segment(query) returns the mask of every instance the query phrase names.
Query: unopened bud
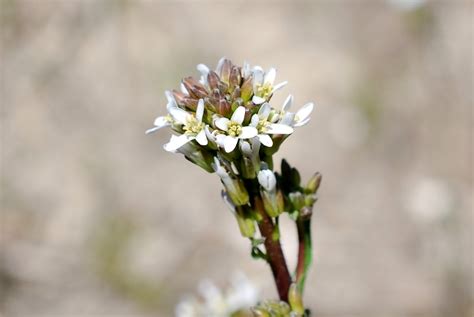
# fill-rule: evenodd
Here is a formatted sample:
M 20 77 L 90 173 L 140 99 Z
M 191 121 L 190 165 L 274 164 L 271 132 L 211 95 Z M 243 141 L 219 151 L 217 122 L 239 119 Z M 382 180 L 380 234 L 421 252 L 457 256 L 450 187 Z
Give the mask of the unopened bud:
M 253 92 L 253 77 L 251 76 L 249 76 L 243 83 L 241 87 L 241 96 L 242 100 L 246 103 L 252 98 Z
M 236 216 L 237 221 L 242 237 L 253 238 L 256 230 L 254 221 L 251 217 L 247 217 L 244 212 L 241 206 L 238 206 L 236 210 L 235 216 Z
M 229 102 L 224 99 L 220 99 L 219 102 L 217 109 L 217 111 L 220 115 L 225 116 L 226 116 L 230 113 L 231 109 L 231 104 L 230 106 Z
M 259 183 L 265 190 L 266 191 L 270 192 L 275 190 L 276 184 L 276 178 L 274 174 L 271 170 L 267 169 L 265 170 L 261 170 L 258 174 L 258 181 Z
M 288 195 L 291 202 L 295 210 L 300 210 L 305 206 L 304 195 L 299 192 L 293 192 Z
M 207 150 L 203 150 L 200 146 L 199 148 L 191 143 L 188 143 L 178 149 L 177 152 L 183 154 L 187 160 L 199 166 L 211 174 L 214 170 L 212 166 L 212 156 Z
M 220 80 L 218 75 L 213 71 L 210 71 L 208 74 L 208 78 L 207 78 L 209 86 L 211 89 L 212 90 L 218 89 Z
M 306 186 L 306 191 L 313 194 L 316 193 L 319 188 L 320 185 L 322 180 L 322 175 L 318 172 L 317 172 L 310 178 Z
M 237 206 L 246 205 L 249 201 L 249 196 L 247 191 L 244 185 L 240 179 L 230 175 L 224 167 L 222 167 L 217 157 L 214 157 L 214 162 L 212 166 L 214 170 L 220 178 L 226 189 L 227 193 L 231 199 L 233 203 Z
M 231 71 L 232 64 L 230 60 L 226 59 L 225 59 L 222 64 L 222 67 L 219 74 L 221 79 L 224 83 L 229 84 L 230 75 Z
M 240 68 L 236 66 L 232 66 L 229 79 L 229 83 L 231 92 L 233 92 L 235 88 L 239 86 L 240 84 L 241 79 L 241 75 Z
M 198 81 L 192 77 L 185 77 L 182 82 L 184 86 L 189 93 L 192 97 L 202 98 L 206 97 L 208 93 L 205 87 Z

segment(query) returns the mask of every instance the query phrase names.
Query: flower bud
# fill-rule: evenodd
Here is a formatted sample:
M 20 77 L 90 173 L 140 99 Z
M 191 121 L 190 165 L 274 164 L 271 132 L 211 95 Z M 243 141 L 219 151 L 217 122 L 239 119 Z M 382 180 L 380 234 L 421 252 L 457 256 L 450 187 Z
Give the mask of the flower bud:
M 212 155 L 208 151 L 196 146 L 192 143 L 188 143 L 178 149 L 177 152 L 183 154 L 187 160 L 199 166 L 211 174 L 214 170 L 212 166 Z
M 234 204 L 237 206 L 246 205 L 249 201 L 249 196 L 247 191 L 244 185 L 240 179 L 230 175 L 223 166 L 222 168 L 218 158 L 214 156 L 214 163 L 212 166 L 214 170 L 220 178 L 222 182 L 226 189 L 227 193 Z
M 209 86 L 211 89 L 212 90 L 218 89 L 220 80 L 218 75 L 213 71 L 210 71 L 208 74 L 208 82 Z
M 241 96 L 242 100 L 246 103 L 247 102 L 252 98 L 253 92 L 253 77 L 251 76 L 249 76 L 243 83 L 241 87 Z
M 298 192 L 293 192 L 288 195 L 289 197 L 289 199 L 293 206 L 294 210 L 301 210 L 304 206 L 305 208 L 305 201 L 304 196 L 302 193 Z
M 229 84 L 231 70 L 232 64 L 230 60 L 226 59 L 225 59 L 222 64 L 222 66 L 220 70 L 220 77 L 223 82 L 227 84 Z
M 220 99 L 217 108 L 217 112 L 221 115 L 225 117 L 228 116 L 231 111 L 231 106 L 228 101 L 227 101 L 223 98 L 224 99 Z
M 276 178 L 274 174 L 271 170 L 265 169 L 267 170 L 261 170 L 258 174 L 258 179 L 259 183 L 267 192 L 271 192 L 275 190 L 276 186 Z
M 241 80 L 240 68 L 236 66 L 232 66 L 230 73 L 229 80 L 230 87 L 230 91 L 233 92 L 236 87 L 239 87 Z
M 289 303 L 291 307 L 292 311 L 302 316 L 305 312 L 305 310 L 303 304 L 302 296 L 298 288 L 296 283 L 292 283 L 289 290 L 288 297 Z
M 237 207 L 235 215 L 237 220 L 238 225 L 242 236 L 245 237 L 250 238 L 254 237 L 256 229 L 254 220 L 246 215 L 245 214 L 241 206 Z
M 318 172 L 317 172 L 310 178 L 306 186 L 306 192 L 309 193 L 315 194 L 317 191 L 321 183 L 322 179 L 322 175 Z
M 266 170 L 261 170 L 258 174 L 258 179 L 259 183 L 262 187 L 261 194 L 265 210 L 267 214 L 271 217 L 278 217 L 283 211 L 281 201 L 282 197 L 279 199 L 276 189 L 276 178 L 273 172 L 268 169 L 264 169 Z
M 241 162 L 241 167 L 242 173 L 244 178 L 248 179 L 252 179 L 256 177 L 257 172 L 260 168 L 260 162 L 259 155 L 260 143 L 256 137 L 255 140 L 251 140 L 250 143 L 247 141 L 240 141 L 240 148 L 243 156 Z
M 185 77 L 182 82 L 184 86 L 189 93 L 192 97 L 201 98 L 205 98 L 208 94 L 208 93 L 206 89 L 200 82 L 195 79 L 191 77 Z

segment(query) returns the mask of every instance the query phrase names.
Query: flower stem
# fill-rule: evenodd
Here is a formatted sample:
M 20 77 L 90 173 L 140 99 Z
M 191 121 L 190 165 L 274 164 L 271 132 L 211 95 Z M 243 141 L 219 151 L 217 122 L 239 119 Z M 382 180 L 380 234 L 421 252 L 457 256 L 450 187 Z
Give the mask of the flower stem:
M 296 220 L 298 235 L 299 243 L 298 260 L 296 270 L 296 282 L 298 286 L 299 292 L 303 294 L 305 282 L 309 268 L 312 262 L 312 252 L 311 229 L 311 218 L 306 219 L 300 218 Z
M 263 219 L 258 224 L 262 237 L 265 238 L 264 243 L 267 255 L 267 259 L 272 271 L 278 292 L 280 300 L 288 302 L 288 293 L 291 283 L 291 278 L 278 236 L 279 235 L 274 235 L 274 231 L 277 229 L 274 224 L 272 218 L 267 215 L 264 209 L 262 201 L 260 197 L 256 195 L 254 198 L 254 207 L 259 212 Z

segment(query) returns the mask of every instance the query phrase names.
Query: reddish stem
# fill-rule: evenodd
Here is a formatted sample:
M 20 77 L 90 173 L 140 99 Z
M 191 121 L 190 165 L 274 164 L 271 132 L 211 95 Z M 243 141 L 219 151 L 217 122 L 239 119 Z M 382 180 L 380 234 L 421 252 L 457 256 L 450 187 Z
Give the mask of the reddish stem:
M 275 227 L 271 218 L 266 214 L 260 197 L 255 196 L 254 201 L 255 208 L 259 212 L 263 219 L 259 223 L 259 228 L 262 235 L 265 239 L 264 245 L 267 253 L 268 261 L 272 271 L 278 292 L 281 301 L 288 302 L 288 293 L 291 282 L 291 278 L 279 239 L 274 240 L 273 234 Z

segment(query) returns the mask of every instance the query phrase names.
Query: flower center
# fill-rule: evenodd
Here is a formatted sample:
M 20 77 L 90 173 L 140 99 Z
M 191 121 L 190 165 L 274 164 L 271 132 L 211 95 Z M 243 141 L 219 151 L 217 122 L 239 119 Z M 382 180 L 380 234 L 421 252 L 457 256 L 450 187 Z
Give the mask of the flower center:
M 268 83 L 264 83 L 266 84 L 257 84 L 256 87 L 256 95 L 262 97 L 262 98 L 266 98 L 271 94 L 272 90 L 272 85 Z
M 263 133 L 265 132 L 267 127 L 269 124 L 269 122 L 265 119 L 260 119 L 258 123 L 256 129 L 257 129 L 259 133 Z
M 242 131 L 242 127 L 240 124 L 231 121 L 228 125 L 228 130 L 227 132 L 229 136 L 235 137 L 240 135 Z
M 184 130 L 186 134 L 191 135 L 197 135 L 204 127 L 204 123 L 200 122 L 193 116 L 189 118 L 183 127 L 183 131 Z

